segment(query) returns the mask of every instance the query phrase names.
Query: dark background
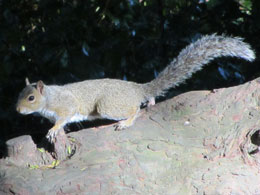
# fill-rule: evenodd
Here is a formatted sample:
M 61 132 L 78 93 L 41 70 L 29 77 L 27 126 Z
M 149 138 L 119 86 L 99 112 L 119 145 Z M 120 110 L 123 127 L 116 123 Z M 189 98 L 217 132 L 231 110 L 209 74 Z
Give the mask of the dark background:
M 124 1 L 106 0 L 0 0 L 0 147 L 3 146 L 6 140 L 21 135 L 29 134 L 39 139 L 43 137 L 51 126 L 50 122 L 40 117 L 22 116 L 15 112 L 15 104 L 19 93 L 25 85 L 24 77 L 29 77 L 31 82 L 42 80 L 47 84 L 63 84 L 87 79 L 108 78 L 125 79 L 142 83 L 150 81 L 161 70 L 188 44 L 206 34 L 216 33 L 244 37 L 246 42 L 250 43 L 257 54 L 260 48 L 260 0 L 128 0 Z M 192 90 L 204 90 L 237 85 L 256 78 L 260 76 L 259 59 L 252 63 L 230 58 L 223 58 L 215 60 L 208 66 L 179 87 L 170 91 L 168 98 L 180 93 Z

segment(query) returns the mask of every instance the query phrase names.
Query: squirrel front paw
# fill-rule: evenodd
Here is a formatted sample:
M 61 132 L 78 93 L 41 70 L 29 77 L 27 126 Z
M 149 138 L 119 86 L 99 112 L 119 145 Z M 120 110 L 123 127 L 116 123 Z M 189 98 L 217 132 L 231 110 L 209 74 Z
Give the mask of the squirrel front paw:
M 54 143 L 56 140 L 55 139 L 57 136 L 59 132 L 59 131 L 63 126 L 62 127 L 63 121 L 57 121 L 59 122 L 55 122 L 57 123 L 49 130 L 47 135 L 46 136 L 47 139 L 52 143 Z
M 47 133 L 46 137 L 51 143 L 54 143 L 57 135 L 58 134 L 58 130 L 50 129 L 48 132 L 48 135 Z

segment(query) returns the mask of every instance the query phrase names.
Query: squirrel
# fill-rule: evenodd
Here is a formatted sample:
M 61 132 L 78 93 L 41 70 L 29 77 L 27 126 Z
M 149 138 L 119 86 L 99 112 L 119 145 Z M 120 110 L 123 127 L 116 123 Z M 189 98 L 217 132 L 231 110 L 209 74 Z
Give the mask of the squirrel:
M 101 118 L 110 119 L 119 121 L 115 126 L 115 130 L 120 130 L 128 127 L 132 125 L 137 117 L 141 104 L 151 105 L 155 105 L 155 98 L 159 96 L 164 96 L 168 89 L 175 87 L 182 83 L 194 73 L 198 71 L 210 61 L 217 57 L 228 56 L 242 58 L 248 61 L 253 61 L 255 58 L 255 54 L 250 45 L 244 42 L 242 38 L 212 34 L 203 36 L 202 38 L 192 43 L 182 50 L 176 58 L 172 60 L 168 66 L 153 80 L 147 83 L 141 84 L 129 81 L 114 79 L 105 79 L 87 80 L 79 82 L 67 84 L 62 86 L 54 85 L 45 85 L 41 80 L 36 83 L 31 84 L 26 77 L 26 87 L 20 93 L 18 99 L 16 108 L 19 113 L 27 115 L 36 112 L 56 124 L 48 131 L 47 138 L 50 142 L 54 142 L 58 131 L 68 123 Z

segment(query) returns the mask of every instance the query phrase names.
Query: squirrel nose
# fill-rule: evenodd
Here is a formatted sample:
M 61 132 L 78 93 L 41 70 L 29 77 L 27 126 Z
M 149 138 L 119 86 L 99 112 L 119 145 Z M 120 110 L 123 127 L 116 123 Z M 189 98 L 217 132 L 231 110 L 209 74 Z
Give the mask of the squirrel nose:
M 20 112 L 20 108 L 18 107 L 16 108 L 17 112 L 21 113 Z

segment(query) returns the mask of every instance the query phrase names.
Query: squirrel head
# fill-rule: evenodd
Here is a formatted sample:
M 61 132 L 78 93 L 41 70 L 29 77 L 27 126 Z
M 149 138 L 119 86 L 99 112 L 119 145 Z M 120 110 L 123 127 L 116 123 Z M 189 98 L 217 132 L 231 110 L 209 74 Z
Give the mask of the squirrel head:
M 44 89 L 45 85 L 44 84 L 41 80 L 36 83 L 32 83 L 31 85 L 27 77 L 25 80 L 26 82 L 26 87 L 20 92 L 16 106 L 16 109 L 19 113 L 24 114 L 30 114 L 34 112 L 37 112 L 44 108 L 46 104 L 46 99 L 43 94 Z

